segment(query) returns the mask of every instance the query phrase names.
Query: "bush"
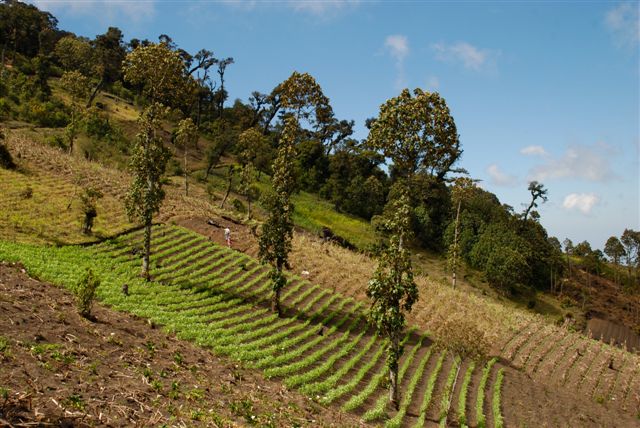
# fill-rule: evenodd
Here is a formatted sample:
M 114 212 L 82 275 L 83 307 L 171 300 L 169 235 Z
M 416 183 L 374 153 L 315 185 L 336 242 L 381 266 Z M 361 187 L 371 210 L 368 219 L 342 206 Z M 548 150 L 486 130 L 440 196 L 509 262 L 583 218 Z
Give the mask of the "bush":
M 16 166 L 10 153 L 6 147 L 0 142 L 0 167 L 5 169 L 14 170 Z M 0 139 L 2 138 L 2 134 L 0 134 Z M 0 133 L 2 132 L 0 129 Z
M 241 213 L 246 213 L 247 211 L 247 209 L 245 205 L 241 200 L 237 199 L 233 199 L 232 204 L 233 208 L 237 211 Z
M 46 127 L 65 127 L 69 122 L 69 117 L 64 105 L 58 102 L 49 101 L 43 102 L 36 99 L 33 99 L 21 105 L 19 114 L 22 119 L 31 123 L 35 123 L 39 126 Z
M 67 145 L 65 143 L 64 138 L 60 135 L 52 135 L 47 139 L 47 143 L 52 147 L 65 150 L 67 149 Z
M 73 290 L 76 297 L 76 303 L 79 314 L 85 318 L 89 318 L 91 314 L 91 311 L 96 291 L 100 284 L 100 279 L 95 275 L 91 269 L 87 269 L 85 273 Z

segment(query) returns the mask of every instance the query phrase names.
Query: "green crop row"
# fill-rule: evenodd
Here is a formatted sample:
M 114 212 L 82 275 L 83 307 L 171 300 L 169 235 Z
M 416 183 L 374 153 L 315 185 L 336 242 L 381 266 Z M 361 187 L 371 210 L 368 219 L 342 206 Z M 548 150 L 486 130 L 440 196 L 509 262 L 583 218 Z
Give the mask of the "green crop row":
M 484 404 L 485 394 L 485 390 L 486 386 L 492 367 L 498 359 L 492 358 L 486 365 L 483 369 L 482 375 L 478 389 L 478 393 L 476 403 L 476 417 L 477 423 L 479 428 L 484 428 L 486 425 L 486 419 L 483 408 Z
M 336 388 L 331 390 L 325 395 L 324 395 L 320 401 L 324 404 L 329 404 L 338 398 L 348 393 L 352 392 L 355 388 L 371 369 L 375 366 L 382 356 L 385 350 L 385 346 L 379 346 L 377 351 L 369 361 L 360 367 L 360 368 L 351 379 L 350 381 Z
M 415 425 L 416 428 L 424 426 L 426 419 L 428 409 L 431 401 L 437 378 L 441 370 L 444 360 L 446 356 L 446 351 L 442 351 L 430 376 L 428 380 L 427 387 L 424 394 L 420 409 L 418 415 L 418 420 Z
M 446 382 L 444 391 L 441 398 L 440 415 L 439 419 L 444 426 L 446 426 L 447 418 L 451 402 L 451 398 L 453 393 L 453 387 L 457 378 L 460 369 L 461 363 L 460 358 L 456 356 L 453 363 L 448 375 Z
M 459 396 L 458 405 L 458 421 L 461 427 L 465 427 L 467 423 L 466 412 L 466 407 L 468 391 L 469 387 L 475 367 L 475 362 L 472 361 L 468 367 L 465 373 Z
M 372 336 L 370 340 L 366 344 L 357 354 L 353 356 L 335 372 L 330 376 L 320 382 L 308 383 L 301 387 L 300 390 L 304 393 L 311 396 L 324 393 L 334 388 L 337 383 L 364 357 L 378 340 L 377 336 Z
M 297 375 L 285 379 L 285 385 L 290 388 L 294 388 L 309 383 L 333 368 L 333 365 L 341 358 L 349 354 L 360 342 L 364 336 L 365 331 L 363 331 L 345 346 L 329 357 L 321 364 L 313 369 Z M 375 336 L 371 338 L 375 341 Z
M 421 360 L 410 381 L 405 391 L 399 410 L 393 418 L 387 421 L 385 425 L 386 428 L 399 428 L 405 416 L 412 399 L 419 380 L 421 380 L 424 374 L 425 369 L 430 358 L 433 350 L 431 347 Z
M 323 341 L 327 340 L 327 335 L 320 336 L 302 346 L 295 351 L 288 352 L 271 361 L 271 367 L 264 370 L 265 377 L 287 376 L 309 366 L 317 361 L 321 357 L 348 340 L 350 335 L 350 331 L 356 326 L 362 317 L 362 316 L 355 318 L 342 336 L 329 342 L 327 345 L 317 350 L 301 360 L 285 365 L 281 365 L 289 362 L 300 356 L 305 351 L 314 347 Z
M 317 328 L 308 328 L 316 317 L 318 317 L 328 309 L 329 305 L 326 304 L 311 318 L 303 323 L 295 325 L 286 330 L 250 343 L 241 345 L 240 349 L 235 350 L 234 355 L 238 358 L 245 361 L 255 361 L 251 366 L 255 368 L 261 368 L 268 367 L 277 363 L 277 359 L 283 357 L 277 354 L 289 354 L 294 353 L 299 356 L 308 348 L 306 347 L 299 347 L 294 350 L 292 348 L 312 336 L 317 334 Z M 339 306 L 325 317 L 320 324 L 323 325 L 329 322 L 341 309 L 348 300 L 343 300 Z M 347 313 L 337 324 L 333 326 L 328 330 L 327 334 L 331 334 L 347 321 L 351 314 Z M 301 330 L 305 330 L 302 334 L 298 334 L 293 337 L 291 336 Z
M 501 391 L 504 374 L 504 369 L 500 368 L 497 374 L 496 382 L 494 385 L 492 405 L 494 420 L 494 428 L 503 428 L 504 424 L 503 419 L 501 412 Z
M 386 410 L 388 399 L 385 394 L 382 394 L 375 403 L 373 408 L 369 410 L 364 414 L 363 419 L 368 422 L 383 418 L 386 414 Z M 418 351 L 421 347 L 425 337 L 423 335 L 418 342 L 407 355 L 399 370 L 397 378 L 397 385 L 401 384 L 408 369 Z

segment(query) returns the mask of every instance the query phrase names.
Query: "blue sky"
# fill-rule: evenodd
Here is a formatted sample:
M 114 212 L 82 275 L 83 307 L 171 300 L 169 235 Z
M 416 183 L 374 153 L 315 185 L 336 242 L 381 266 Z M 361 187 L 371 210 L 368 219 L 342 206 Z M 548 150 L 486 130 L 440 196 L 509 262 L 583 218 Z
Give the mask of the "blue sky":
M 576 243 L 585 239 L 595 248 L 602 248 L 608 236 L 621 234 L 625 227 L 640 229 L 640 39 L 638 2 L 485 2 L 285 1 L 142 1 L 34 1 L 40 7 L 54 13 L 63 28 L 91 38 L 113 25 L 122 29 L 126 39 L 145 38 L 155 41 L 161 33 L 169 34 L 179 46 L 193 53 L 204 47 L 218 56 L 236 59 L 225 75 L 230 97 L 246 100 L 253 90 L 268 92 L 295 70 L 312 74 L 323 88 L 339 118 L 356 120 L 357 138 L 366 138 L 365 118 L 377 116 L 379 105 L 405 87 L 438 91 L 446 100 L 456 121 L 464 152 L 460 164 L 487 189 L 520 212 L 528 200 L 527 181 L 538 179 L 549 189 L 549 202 L 539 207 L 542 224 L 562 241 L 567 236 Z

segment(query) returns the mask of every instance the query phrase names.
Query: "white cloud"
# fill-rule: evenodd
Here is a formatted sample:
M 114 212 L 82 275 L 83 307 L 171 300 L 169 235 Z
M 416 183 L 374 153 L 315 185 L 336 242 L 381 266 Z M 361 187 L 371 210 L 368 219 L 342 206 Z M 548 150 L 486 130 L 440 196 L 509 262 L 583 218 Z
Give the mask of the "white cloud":
M 111 20 L 121 16 L 132 21 L 137 22 L 152 18 L 155 13 L 155 0 L 137 1 L 120 1 L 98 0 L 34 0 L 33 2 L 38 8 L 52 12 L 60 12 L 64 11 L 76 15 L 94 15 L 99 14 L 104 18 Z
M 586 194 L 571 193 L 564 198 L 563 204 L 563 208 L 567 210 L 572 210 L 576 209 L 586 215 L 590 214 L 593 208 L 600 200 L 598 196 L 592 193 Z
M 287 5 L 297 11 L 309 13 L 318 16 L 323 16 L 323 17 L 341 10 L 357 6 L 360 2 L 360 0 L 294 0 L 287 2 Z
M 408 39 L 406 36 L 397 34 L 387 36 L 384 44 L 384 48 L 395 61 L 397 71 L 396 84 L 396 88 L 400 89 L 406 86 L 406 81 L 404 69 L 404 61 L 410 51 Z
M 496 164 L 492 164 L 487 168 L 487 172 L 490 178 L 492 183 L 499 186 L 509 186 L 517 184 L 518 180 L 515 176 L 502 172 Z
M 620 4 L 607 12 L 605 16 L 605 25 L 613 34 L 618 44 L 634 47 L 640 43 L 640 9 L 637 3 L 626 2 Z
M 532 145 L 522 148 L 520 151 L 520 153 L 526 156 L 543 156 L 548 155 L 546 151 L 542 146 L 538 145 Z
M 387 48 L 391 56 L 395 58 L 398 61 L 403 61 L 408 54 L 409 50 L 408 40 L 406 36 L 402 35 L 389 35 L 385 40 L 385 48 Z
M 433 44 L 431 48 L 435 51 L 437 60 L 452 62 L 461 62 L 465 68 L 477 71 L 483 70 L 490 66 L 494 65 L 498 52 L 487 49 L 482 49 L 474 46 L 466 42 L 460 42 L 450 45 L 439 43 Z
M 533 168 L 530 172 L 530 179 L 541 181 L 549 179 L 560 179 L 564 178 L 577 179 L 599 182 L 607 181 L 613 178 L 614 176 L 609 163 L 609 159 L 612 155 L 613 151 L 610 147 L 603 143 L 598 143 L 593 145 L 576 145 L 570 146 L 561 158 L 553 158 L 549 157 L 546 162 Z

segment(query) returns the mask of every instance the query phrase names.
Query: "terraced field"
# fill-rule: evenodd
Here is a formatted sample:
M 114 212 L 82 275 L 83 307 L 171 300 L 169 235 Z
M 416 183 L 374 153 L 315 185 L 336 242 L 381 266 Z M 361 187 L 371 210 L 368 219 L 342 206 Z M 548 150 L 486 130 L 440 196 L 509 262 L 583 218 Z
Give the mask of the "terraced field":
M 0 169 L 0 180 L 3 194 L 0 221 L 0 238 L 16 238 L 30 241 L 76 243 L 111 235 L 121 232 L 131 226 L 125 216 L 123 202 L 108 194 L 97 202 L 98 216 L 95 220 L 93 231 L 95 237 L 89 238 L 81 233 L 81 225 L 83 217 L 80 207 L 79 195 L 80 187 L 69 181 L 43 171 L 28 174 Z
M 640 360 L 637 355 L 599 341 L 592 340 L 580 334 L 553 326 L 532 321 L 528 326 L 514 335 L 504 346 L 501 356 L 535 380 L 557 387 L 567 388 L 575 393 L 588 398 L 597 403 L 620 407 L 624 410 L 640 414 Z
M 492 397 L 501 392 L 493 390 L 500 365 L 493 360 L 486 366 L 479 362 L 463 360 L 433 347 L 427 335 L 411 329 L 405 337 L 405 352 L 400 365 L 400 377 L 403 387 L 399 412 L 387 407 L 385 359 L 382 342 L 366 324 L 363 304 L 293 276 L 283 294 L 284 317 L 278 319 L 268 309 L 269 295 L 268 269 L 242 253 L 214 244 L 196 233 L 174 226 L 156 226 L 153 233 L 152 282 L 133 287 L 129 297 L 117 296 L 117 307 L 147 318 L 184 338 L 236 359 L 247 366 L 262 369 L 266 377 L 281 379 L 289 388 L 296 388 L 319 402 L 353 412 L 369 422 L 384 422 L 386 426 L 421 426 L 436 423 L 442 426 L 455 422 L 472 426 L 501 419 L 500 405 L 492 406 Z M 141 232 L 134 232 L 90 247 L 96 257 L 108 257 L 117 265 L 134 272 L 139 263 L 138 248 Z

